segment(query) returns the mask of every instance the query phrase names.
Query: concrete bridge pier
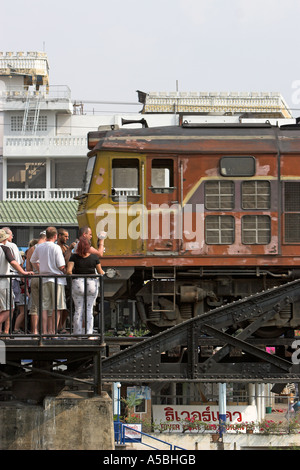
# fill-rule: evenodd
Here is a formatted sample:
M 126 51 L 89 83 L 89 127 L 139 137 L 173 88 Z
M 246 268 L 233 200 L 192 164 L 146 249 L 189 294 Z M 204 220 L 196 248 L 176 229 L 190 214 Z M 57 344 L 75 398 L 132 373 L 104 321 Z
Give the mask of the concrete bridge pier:
M 0 402 L 0 450 L 114 450 L 114 435 L 112 405 L 111 399 L 106 392 L 90 397 L 68 391 L 64 391 L 57 396 L 46 396 L 42 405 L 31 404 L 13 401 Z

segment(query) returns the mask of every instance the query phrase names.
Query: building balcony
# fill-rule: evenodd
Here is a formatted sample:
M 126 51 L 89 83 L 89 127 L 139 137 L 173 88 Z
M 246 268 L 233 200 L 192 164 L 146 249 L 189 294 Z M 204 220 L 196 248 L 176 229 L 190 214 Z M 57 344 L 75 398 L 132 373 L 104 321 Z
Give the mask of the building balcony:
M 41 110 L 50 110 L 63 111 L 67 113 L 73 113 L 73 106 L 71 100 L 71 92 L 69 87 L 63 85 L 61 86 L 41 86 L 38 91 L 34 87 L 16 86 L 9 86 L 5 89 L 0 91 L 0 109 L 7 111 L 19 111 L 27 109 L 32 110 L 38 108 Z
M 41 137 L 35 136 L 4 136 L 3 151 L 3 157 L 24 157 L 28 156 L 33 157 L 37 156 L 40 157 L 41 155 L 45 157 L 50 156 L 62 156 L 66 157 L 71 156 L 78 156 L 85 157 L 88 151 L 87 144 L 87 136 L 56 136 L 52 137 L 42 136 Z
M 38 91 L 35 87 L 21 86 L 9 86 L 3 91 L 1 91 L 0 96 L 5 100 L 10 101 L 15 100 L 34 99 L 38 98 L 45 101 L 71 100 L 71 91 L 69 87 L 65 85 L 55 85 L 53 86 L 41 86 Z
M 35 189 L 21 189 L 6 189 L 6 195 L 5 200 L 8 201 L 57 201 L 67 201 L 74 200 L 74 197 L 79 195 L 81 192 L 81 188 L 69 188 L 65 189 L 55 188 L 45 189 L 47 188 Z
M 71 92 L 70 88 L 66 85 L 41 86 L 38 90 L 33 87 L 24 86 L 16 85 L 18 86 L 11 85 L 7 86 L 5 90 L 0 90 L 0 98 L 2 102 L 9 106 L 15 101 L 20 102 L 24 105 L 29 102 L 38 102 L 41 106 L 45 105 L 50 101 L 56 102 L 60 101 L 69 102 L 71 101 Z

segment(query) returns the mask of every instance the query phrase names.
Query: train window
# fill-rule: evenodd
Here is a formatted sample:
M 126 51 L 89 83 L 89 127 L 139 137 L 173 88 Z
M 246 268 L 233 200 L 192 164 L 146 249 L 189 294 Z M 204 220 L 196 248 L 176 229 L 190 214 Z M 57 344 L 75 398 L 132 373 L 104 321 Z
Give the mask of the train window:
M 225 215 L 212 215 L 205 218 L 205 240 L 207 244 L 230 244 L 234 243 L 234 217 Z
M 174 189 L 174 185 L 173 178 L 174 174 L 173 165 L 173 160 L 169 159 L 152 159 L 151 178 L 151 185 L 150 189 L 155 193 L 161 193 L 172 192 Z
M 244 181 L 242 184 L 242 209 L 270 209 L 270 195 L 271 197 L 270 182 L 268 181 Z
M 251 156 L 227 156 L 220 159 L 220 169 L 221 175 L 226 176 L 255 176 L 255 158 Z
M 112 164 L 112 199 L 118 201 L 122 199 L 131 200 L 136 200 L 139 196 L 139 159 L 113 159 Z
M 234 183 L 231 181 L 210 181 L 205 183 L 205 208 L 209 210 L 232 210 L 234 207 Z
M 91 180 L 95 162 L 96 158 L 96 156 L 94 156 L 89 158 L 87 164 L 84 177 L 83 186 L 83 193 L 87 193 L 89 190 L 89 188 Z
M 284 218 L 284 239 L 286 243 L 300 243 L 300 182 L 284 182 L 284 209 L 285 213 Z
M 242 244 L 269 244 L 271 239 L 271 220 L 269 216 L 261 215 L 247 215 L 242 217 Z

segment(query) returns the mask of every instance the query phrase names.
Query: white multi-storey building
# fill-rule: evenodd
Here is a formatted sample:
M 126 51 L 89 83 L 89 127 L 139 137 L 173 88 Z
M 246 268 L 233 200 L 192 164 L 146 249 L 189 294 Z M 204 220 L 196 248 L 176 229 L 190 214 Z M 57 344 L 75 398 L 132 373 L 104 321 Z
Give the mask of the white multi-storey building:
M 47 225 L 66 226 L 74 237 L 76 228 L 76 202 L 73 198 L 80 190 L 87 150 L 86 143 L 86 135 L 75 135 L 71 132 L 69 120 L 73 112 L 70 91 L 67 86 L 49 86 L 48 60 L 45 53 L 35 52 L 0 53 L 0 215 L 0 225 L 9 225 L 13 230 L 18 246 L 26 246 L 29 240 L 37 235 Z
M 239 94 L 227 93 L 148 93 L 138 92 L 139 100 L 143 105 L 141 113 L 132 114 L 88 115 L 78 111 L 78 107 L 72 102 L 70 89 L 66 86 L 52 86 L 49 82 L 49 68 L 47 55 L 43 52 L 0 52 L 0 226 L 10 226 L 14 233 L 16 243 L 20 246 L 27 246 L 29 240 L 37 235 L 41 230 L 50 225 L 68 228 L 71 240 L 75 238 L 77 233 L 77 223 L 76 214 L 77 202 L 74 198 L 81 190 L 87 156 L 87 132 L 97 130 L 100 125 L 113 125 L 122 127 L 123 123 L 122 118 L 128 121 L 146 119 L 149 127 L 178 124 L 180 120 L 210 122 L 241 121 L 245 113 L 253 117 L 284 119 L 292 117 L 280 94 L 274 93 Z M 129 124 L 135 128 L 141 124 Z

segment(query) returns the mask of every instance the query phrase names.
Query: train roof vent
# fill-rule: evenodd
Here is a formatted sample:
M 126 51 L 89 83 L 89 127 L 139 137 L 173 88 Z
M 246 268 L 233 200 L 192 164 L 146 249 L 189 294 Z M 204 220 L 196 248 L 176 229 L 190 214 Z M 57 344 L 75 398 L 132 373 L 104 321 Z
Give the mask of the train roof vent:
M 110 124 L 112 125 L 104 125 L 102 126 L 101 124 L 98 128 L 99 133 L 100 132 L 104 132 L 105 130 L 105 132 L 114 130 L 118 130 L 119 129 L 119 125 L 115 124 Z
M 260 123 L 256 122 L 250 122 L 252 123 L 244 122 L 222 122 L 216 123 L 210 122 L 202 123 L 182 121 L 182 127 L 185 128 L 219 128 L 237 128 L 248 127 L 255 128 L 253 127 L 260 128 L 268 128 L 272 127 L 272 124 L 268 121 Z
M 139 120 L 130 119 L 130 120 L 122 118 L 121 123 L 122 121 L 122 126 L 132 124 L 141 124 L 143 128 L 148 128 L 148 124 L 146 120 L 146 119 L 143 118 Z

